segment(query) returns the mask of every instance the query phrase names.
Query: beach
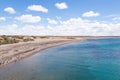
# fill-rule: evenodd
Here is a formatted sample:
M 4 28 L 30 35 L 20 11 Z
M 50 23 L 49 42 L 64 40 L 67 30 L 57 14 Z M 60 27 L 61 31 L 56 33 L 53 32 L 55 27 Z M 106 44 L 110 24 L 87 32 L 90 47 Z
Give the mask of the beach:
M 14 62 L 18 61 L 34 54 L 42 50 L 55 46 L 64 44 L 83 40 L 86 38 L 74 38 L 58 37 L 50 37 L 52 38 L 39 39 L 33 40 L 35 41 L 21 42 L 12 44 L 8 44 L 0 45 L 0 67 L 3 67 L 8 64 Z

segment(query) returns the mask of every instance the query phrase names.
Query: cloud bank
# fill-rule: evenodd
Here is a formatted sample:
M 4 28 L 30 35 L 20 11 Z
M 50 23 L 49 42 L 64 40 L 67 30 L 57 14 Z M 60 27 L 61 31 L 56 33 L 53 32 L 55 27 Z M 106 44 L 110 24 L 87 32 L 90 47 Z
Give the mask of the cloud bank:
M 17 27 L 20 25 L 14 24 L 6 26 L 4 26 L 1 28 L 0 29 L 0 34 L 9 34 L 13 35 L 11 34 L 22 35 L 46 35 L 61 36 L 119 36 L 120 34 L 120 24 L 118 23 L 106 23 L 95 21 L 83 19 L 79 17 L 77 18 L 72 18 L 68 20 L 62 21 L 59 22 L 58 25 L 54 26 L 55 27 L 48 25 L 49 26 L 36 25 L 38 26 L 34 25 L 25 25 L 22 27 Z

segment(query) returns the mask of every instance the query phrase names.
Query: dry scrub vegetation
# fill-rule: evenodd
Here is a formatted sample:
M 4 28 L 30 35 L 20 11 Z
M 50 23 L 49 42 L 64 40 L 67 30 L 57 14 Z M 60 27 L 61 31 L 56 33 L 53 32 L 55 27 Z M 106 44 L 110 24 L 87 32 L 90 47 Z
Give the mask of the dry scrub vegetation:
M 9 44 L 21 42 L 34 41 L 34 39 L 37 37 L 27 36 L 9 36 L 3 35 L 1 36 L 0 37 L 0 45 L 3 44 Z
M 61 38 L 66 39 L 73 39 L 76 37 L 65 36 L 67 37 L 63 36 L 11 36 L 5 35 L 1 35 L 0 38 L 0 45 L 5 44 L 11 44 L 20 42 L 24 42 L 38 40 L 43 39 L 57 39 Z M 57 37 L 58 38 L 56 38 L 56 37 Z

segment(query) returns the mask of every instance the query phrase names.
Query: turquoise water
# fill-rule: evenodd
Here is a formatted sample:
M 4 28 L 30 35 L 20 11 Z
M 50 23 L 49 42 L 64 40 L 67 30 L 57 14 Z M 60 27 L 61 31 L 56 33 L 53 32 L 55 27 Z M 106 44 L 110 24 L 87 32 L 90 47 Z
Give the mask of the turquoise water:
M 111 38 L 107 39 L 104 39 L 88 40 L 80 42 L 68 44 L 52 48 L 50 48 L 28 58 L 22 60 L 16 63 L 9 65 L 5 68 L 0 70 L 0 80 L 120 80 L 120 38 Z

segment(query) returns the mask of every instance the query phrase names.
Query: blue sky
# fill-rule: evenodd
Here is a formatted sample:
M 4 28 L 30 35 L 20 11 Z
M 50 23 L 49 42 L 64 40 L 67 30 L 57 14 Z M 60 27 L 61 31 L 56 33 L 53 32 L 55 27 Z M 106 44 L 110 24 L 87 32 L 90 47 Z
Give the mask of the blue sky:
M 93 0 L 95 1 L 89 0 L 44 0 L 19 0 L 21 1 L 15 0 L 0 0 L 0 33 L 1 35 L 5 34 L 14 35 L 108 35 L 113 36 L 120 35 L 120 9 L 119 11 L 120 6 L 120 4 L 119 6 L 120 0 Z

